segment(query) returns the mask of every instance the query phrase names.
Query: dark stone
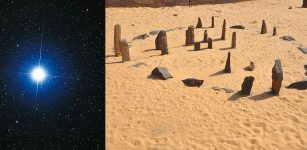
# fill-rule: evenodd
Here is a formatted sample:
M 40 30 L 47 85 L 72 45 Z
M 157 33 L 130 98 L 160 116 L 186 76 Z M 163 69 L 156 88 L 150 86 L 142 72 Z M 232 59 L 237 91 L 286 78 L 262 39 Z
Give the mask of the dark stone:
M 159 79 L 166 80 L 169 78 L 173 78 L 173 77 L 169 72 L 167 68 L 163 67 L 156 67 L 152 72 L 152 74 L 151 72 L 152 77 Z
M 277 30 L 275 26 L 273 29 L 273 36 L 276 36 L 277 34 Z
M 208 49 L 213 49 L 213 42 L 212 38 L 208 38 Z
M 173 16 L 179 16 L 177 14 L 173 14 Z
M 303 5 L 302 6 L 303 8 L 307 8 L 307 0 L 303 0 Z
M 290 5 L 288 9 L 292 9 L 292 5 L 291 7 Z
M 265 20 L 262 21 L 261 34 L 266 34 L 267 32 L 267 28 Z
M 206 29 L 204 32 L 204 37 L 203 42 L 207 43 L 208 41 L 208 33 Z
M 165 36 L 166 37 L 162 37 L 160 40 L 160 44 L 159 42 L 161 50 L 161 55 L 163 55 L 168 54 L 168 50 L 167 37 Z
M 275 94 L 279 95 L 280 89 L 282 85 L 283 77 L 283 72 L 280 59 L 276 59 L 278 60 L 275 60 L 275 64 L 272 69 L 272 92 Z
M 155 40 L 156 51 L 157 50 L 161 50 L 161 46 L 160 48 L 161 45 L 160 42 L 162 37 L 166 37 L 167 35 L 166 36 L 166 31 L 162 30 L 161 30 Z
M 243 25 L 233 25 L 235 26 L 231 26 L 230 28 L 237 29 L 245 29 L 245 26 Z
M 181 81 L 187 86 L 192 87 L 199 87 L 203 84 L 204 80 L 200 80 L 192 78 L 189 78 L 187 79 Z
M 255 67 L 255 66 L 254 62 L 251 61 L 249 66 L 248 67 L 249 71 L 253 71 Z
M 280 37 L 280 38 L 287 41 L 295 41 L 295 38 L 294 37 L 285 35 L 286 36 Z
M 227 73 L 231 73 L 231 68 L 230 59 L 231 55 L 229 51 L 228 54 L 227 59 L 224 71 Z
M 301 90 L 306 90 L 307 88 L 307 80 L 303 80 L 303 81 L 296 82 L 289 85 L 287 88 Z
M 197 22 L 196 28 L 202 28 L 202 22 L 199 16 L 198 20 L 198 24 Z
M 307 64 L 304 65 L 305 70 L 307 70 Z
M 121 26 L 118 24 L 116 24 L 114 28 L 114 45 L 115 55 L 117 56 L 121 56 L 120 47 L 121 33 Z
M 236 32 L 233 32 L 232 37 L 232 43 L 231 48 L 236 48 Z
M 242 84 L 241 89 L 241 93 L 246 95 L 250 95 L 254 80 L 254 77 L 252 76 L 248 76 L 247 78 L 246 76 Z
M 223 23 L 222 32 L 221 39 L 224 40 L 226 39 L 226 20 L 224 19 Z
M 125 61 L 129 61 L 130 59 L 129 47 L 128 42 L 124 39 L 123 38 L 120 42 L 120 49 L 122 57 L 122 61 L 124 62 Z
M 194 45 L 194 49 L 195 51 L 200 50 L 201 46 L 201 43 L 199 42 L 195 42 Z
M 212 25 L 211 23 L 211 28 L 214 28 L 215 26 L 214 16 L 213 15 L 211 19 Z
M 135 40 L 143 40 L 147 38 L 148 37 L 150 36 L 146 33 L 144 34 L 140 35 L 133 38 L 133 42 Z
M 301 46 L 299 46 L 298 49 L 299 49 L 305 54 L 307 54 L 307 48 L 305 48 Z
M 186 46 L 188 46 L 194 44 L 194 27 L 193 26 L 189 26 L 188 29 L 187 31 L 186 29 Z

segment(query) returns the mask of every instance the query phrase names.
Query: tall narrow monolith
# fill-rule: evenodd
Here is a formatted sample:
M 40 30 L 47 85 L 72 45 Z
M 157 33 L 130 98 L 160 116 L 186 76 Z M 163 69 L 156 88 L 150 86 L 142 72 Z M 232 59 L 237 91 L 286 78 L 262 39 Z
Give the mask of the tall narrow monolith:
M 161 46 L 160 48 L 161 45 L 160 42 L 162 37 L 166 37 L 167 35 L 166 36 L 166 31 L 162 30 L 161 30 L 157 36 L 155 40 L 155 44 L 156 50 L 161 50 Z
M 233 32 L 232 37 L 232 43 L 231 48 L 236 48 L 236 32 Z
M 231 55 L 229 51 L 228 54 L 226 64 L 224 70 L 226 73 L 231 73 L 231 64 L 230 59 Z
M 127 39 L 124 39 L 120 40 L 120 51 L 122 56 L 122 60 L 123 62 L 131 60 L 130 59 L 129 46 L 127 41 L 125 40 Z
M 272 92 L 277 95 L 279 95 L 280 90 L 282 85 L 283 77 L 283 72 L 280 59 L 276 59 L 278 60 L 275 60 L 275 63 L 272 69 Z
M 224 19 L 223 23 L 222 32 L 221 39 L 224 40 L 226 39 L 226 20 Z
M 208 49 L 213 49 L 213 42 L 212 38 L 208 38 Z
M 115 55 L 117 56 L 121 56 L 120 47 L 121 33 L 121 26 L 118 24 L 117 23 L 114 27 L 114 45 Z
M 204 37 L 203 42 L 207 43 L 208 41 L 208 33 L 206 29 L 204 32 Z
M 265 20 L 262 21 L 261 34 L 266 34 L 267 32 L 267 28 Z

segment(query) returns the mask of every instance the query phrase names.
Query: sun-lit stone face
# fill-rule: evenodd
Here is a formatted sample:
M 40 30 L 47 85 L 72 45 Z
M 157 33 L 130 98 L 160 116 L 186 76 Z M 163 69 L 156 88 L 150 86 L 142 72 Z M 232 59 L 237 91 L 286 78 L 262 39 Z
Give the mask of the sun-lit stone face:
M 36 69 L 35 67 L 31 73 L 31 75 L 32 79 L 36 81 L 36 82 L 40 82 L 44 80 L 46 77 L 46 73 L 44 69 L 40 67 L 37 67 Z

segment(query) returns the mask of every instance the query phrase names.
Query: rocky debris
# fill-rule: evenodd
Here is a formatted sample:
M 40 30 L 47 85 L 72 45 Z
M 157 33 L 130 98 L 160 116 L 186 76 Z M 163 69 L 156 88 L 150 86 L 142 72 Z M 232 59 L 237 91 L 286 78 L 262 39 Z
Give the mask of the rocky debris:
M 124 39 L 120 40 L 120 51 L 122 56 L 122 60 L 123 62 L 131 60 L 130 59 L 129 46 L 127 41 L 125 40 L 127 39 Z
M 224 40 L 226 39 L 226 20 L 224 19 L 223 23 L 222 32 L 221 39 Z
M 212 16 L 211 21 L 211 28 L 214 28 L 215 26 L 214 16 Z
M 233 25 L 235 26 L 231 26 L 230 28 L 237 29 L 245 29 L 245 26 L 243 25 Z
M 254 80 L 254 77 L 252 76 L 248 76 L 247 78 L 246 76 L 242 84 L 241 89 L 241 93 L 245 95 L 250 95 Z
M 141 35 L 140 35 L 133 38 L 132 41 L 137 40 L 143 40 L 149 37 L 150 36 L 146 33 Z
M 155 40 L 155 44 L 156 50 L 161 50 L 161 46 L 160 42 L 162 37 L 166 37 L 167 35 L 166 36 L 166 31 L 162 30 L 161 30 Z
M 296 82 L 289 85 L 287 88 L 292 89 L 302 90 L 306 90 L 307 88 L 307 80 L 303 80 L 303 81 Z
M 199 16 L 198 21 L 196 27 L 197 28 L 202 28 L 202 22 Z
M 277 30 L 275 26 L 273 29 L 273 36 L 276 36 L 277 34 Z
M 200 50 L 201 46 L 201 43 L 199 42 L 195 42 L 194 45 L 194 51 Z
M 168 50 L 167 37 L 168 36 L 165 36 L 160 39 L 160 44 L 159 42 L 161 50 L 161 55 L 169 54 Z
M 143 62 L 139 62 L 139 63 L 133 65 L 131 66 L 137 68 L 141 66 L 146 66 L 148 65 Z
M 301 46 L 298 46 L 300 47 L 296 47 L 303 52 L 305 54 L 307 54 L 307 48 L 305 48 Z
M 167 68 L 163 67 L 157 67 L 151 72 L 151 76 L 155 78 L 163 80 L 167 80 L 169 78 L 173 78 L 173 77 L 169 72 Z
M 259 34 L 266 34 L 267 32 L 267 28 L 265 20 L 262 21 L 261 33 Z
M 203 42 L 207 43 L 208 41 L 208 33 L 206 29 L 204 32 L 204 37 Z
M 218 91 L 224 90 L 224 92 L 229 93 L 233 93 L 234 91 L 234 90 L 227 88 L 222 88 L 218 86 L 213 86 L 211 89 Z
M 114 45 L 115 55 L 117 56 L 121 56 L 120 49 L 121 32 L 121 26 L 118 24 L 116 24 L 114 28 Z
M 208 49 L 213 49 L 213 42 L 212 38 L 208 38 Z
M 148 33 L 151 35 L 155 35 L 160 34 L 158 33 L 162 30 L 154 30 Z
M 188 46 L 194 44 L 194 27 L 193 26 L 189 26 L 188 29 L 187 31 L 186 29 L 186 46 Z
M 278 60 L 275 60 L 275 64 L 272 69 L 272 92 L 275 94 L 279 95 L 280 89 L 282 85 L 283 77 L 283 72 L 280 59 L 276 59 Z
M 236 48 L 236 32 L 233 32 L 232 37 L 232 43 L 231 48 Z
M 230 60 L 231 55 L 229 51 L 228 54 L 226 64 L 224 70 L 226 73 L 231 73 L 231 69 Z
M 199 87 L 203 84 L 204 80 L 201 80 L 193 78 L 188 78 L 184 80 L 181 81 L 187 86 L 192 87 Z
M 295 41 L 295 38 L 294 37 L 285 35 L 286 36 L 279 37 L 282 39 L 288 41 Z
M 249 66 L 247 67 L 249 71 L 253 71 L 255 67 L 255 66 L 254 62 L 251 61 Z

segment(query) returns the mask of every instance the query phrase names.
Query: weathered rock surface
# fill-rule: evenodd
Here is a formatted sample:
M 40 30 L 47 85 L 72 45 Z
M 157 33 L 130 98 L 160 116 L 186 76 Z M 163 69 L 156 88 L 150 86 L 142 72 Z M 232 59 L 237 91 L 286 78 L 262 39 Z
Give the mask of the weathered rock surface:
M 166 80 L 170 78 L 174 78 L 173 77 L 169 72 L 167 68 L 163 67 L 157 67 L 152 71 L 151 76 L 154 78 L 159 79 Z
M 275 64 L 272 69 L 272 92 L 275 94 L 279 95 L 280 89 L 282 85 L 283 77 L 283 72 L 280 59 L 276 59 L 278 60 L 275 60 Z
M 160 42 L 162 37 L 166 37 L 167 35 L 166 36 L 166 31 L 162 30 L 161 30 L 157 36 L 155 40 L 155 44 L 156 50 L 161 50 L 161 46 Z
M 161 50 L 161 55 L 169 54 L 168 49 L 167 37 L 165 36 L 160 39 L 160 44 L 159 42 Z
M 307 48 L 305 48 L 301 46 L 299 46 L 298 49 L 300 50 L 305 54 L 307 54 Z

